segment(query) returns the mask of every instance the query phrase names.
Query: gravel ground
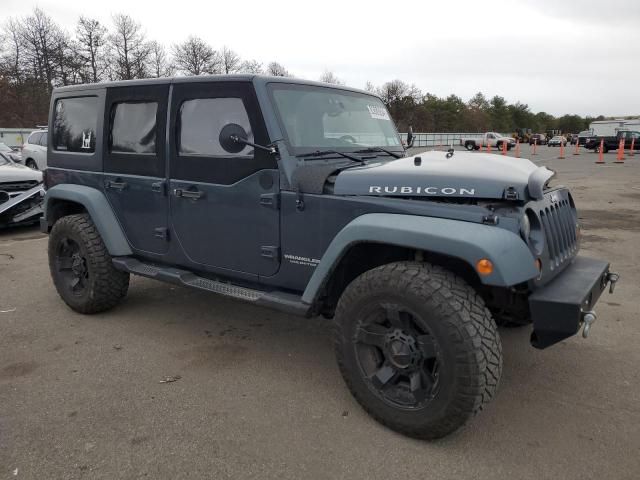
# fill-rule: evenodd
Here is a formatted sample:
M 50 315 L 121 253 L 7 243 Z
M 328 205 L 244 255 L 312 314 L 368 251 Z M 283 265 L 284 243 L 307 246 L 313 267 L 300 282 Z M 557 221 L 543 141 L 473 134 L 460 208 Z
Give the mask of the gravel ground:
M 362 411 L 345 388 L 334 361 L 328 322 L 321 319 L 305 320 L 197 291 L 133 277 L 128 299 L 112 312 L 86 317 L 70 311 L 57 296 L 49 277 L 46 255 L 47 238 L 33 228 L 0 232 L 0 478 L 58 479 L 171 478 L 304 478 L 555 479 L 640 478 L 640 331 L 638 321 L 640 290 L 640 155 L 614 166 L 615 153 L 606 154 L 606 166 L 594 165 L 596 155 L 584 152 L 559 161 L 557 148 L 539 147 L 535 161 L 558 170 L 558 181 L 572 187 L 584 226 L 583 254 L 607 259 L 622 276 L 614 296 L 603 295 L 597 307 L 599 318 L 588 341 L 576 336 L 542 352 L 528 346 L 529 328 L 501 330 L 504 352 L 504 376 L 496 400 L 463 430 L 443 440 L 430 443 L 405 438 L 380 426 Z M 175 376 L 176 382 L 160 383 L 165 376 Z

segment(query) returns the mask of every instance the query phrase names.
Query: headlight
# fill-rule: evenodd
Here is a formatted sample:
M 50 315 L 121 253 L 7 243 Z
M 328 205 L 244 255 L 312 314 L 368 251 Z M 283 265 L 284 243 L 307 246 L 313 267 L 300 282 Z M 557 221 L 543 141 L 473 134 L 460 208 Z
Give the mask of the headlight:
M 520 221 L 520 232 L 523 239 L 529 244 L 529 240 L 531 231 L 531 223 L 529 219 L 529 216 L 525 213 L 522 217 Z
M 540 219 L 532 209 L 527 209 L 520 222 L 520 230 L 521 234 L 529 246 L 537 256 L 543 252 L 545 242 L 543 228 Z

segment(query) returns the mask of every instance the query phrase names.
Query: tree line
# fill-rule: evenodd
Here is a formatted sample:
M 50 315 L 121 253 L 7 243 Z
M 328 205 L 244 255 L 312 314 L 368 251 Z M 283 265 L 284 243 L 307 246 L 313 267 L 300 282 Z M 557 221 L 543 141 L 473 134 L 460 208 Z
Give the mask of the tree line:
M 11 18 L 3 25 L 0 34 L 0 127 L 30 127 L 46 123 L 51 92 L 55 87 L 75 84 L 183 75 L 246 73 L 279 76 L 294 76 L 283 65 L 275 61 L 265 64 L 253 59 L 244 59 L 229 47 L 215 48 L 197 36 L 191 36 L 182 42 L 168 47 L 147 37 L 141 24 L 127 14 L 114 14 L 110 24 L 106 25 L 96 19 L 80 16 L 72 33 L 66 31 L 41 9 L 35 8 L 31 14 L 21 18 Z M 525 103 L 509 104 L 503 97 L 495 96 L 489 100 L 480 92 L 466 102 L 456 95 L 443 98 L 428 93 L 424 94 L 415 86 L 394 79 L 380 86 L 367 82 L 365 89 L 380 95 L 401 131 L 406 131 L 410 125 L 415 132 L 477 132 L 493 130 L 506 133 L 521 128 L 542 132 L 553 129 L 569 132 L 584 130 L 596 118 L 567 115 L 557 118 L 544 112 L 533 113 Z M 318 80 L 332 84 L 344 84 L 332 71 L 325 71 Z

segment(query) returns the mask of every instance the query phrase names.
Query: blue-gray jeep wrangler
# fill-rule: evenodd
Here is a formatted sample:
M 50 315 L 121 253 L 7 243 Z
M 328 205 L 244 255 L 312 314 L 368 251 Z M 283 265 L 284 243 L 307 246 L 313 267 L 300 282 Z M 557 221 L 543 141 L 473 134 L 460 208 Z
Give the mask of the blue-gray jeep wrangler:
M 531 343 L 541 349 L 582 331 L 585 337 L 596 315 L 592 310 L 602 291 L 617 280 L 606 262 L 577 256 L 581 236 L 574 202 L 567 188 L 549 185 L 554 172 L 525 160 L 480 153 L 431 151 L 409 157 L 382 100 L 368 92 L 291 79 L 253 76 L 216 76 L 134 81 L 66 87 L 54 90 L 50 110 L 46 208 L 41 228 L 49 234 L 49 261 L 53 281 L 62 299 L 77 312 L 94 313 L 110 309 L 126 296 L 130 273 L 205 290 L 308 317 L 318 315 L 333 319 L 335 346 L 339 367 L 352 394 L 373 417 L 393 429 L 418 438 L 439 438 L 459 428 L 494 396 L 502 369 L 501 343 L 495 324 L 533 325 Z

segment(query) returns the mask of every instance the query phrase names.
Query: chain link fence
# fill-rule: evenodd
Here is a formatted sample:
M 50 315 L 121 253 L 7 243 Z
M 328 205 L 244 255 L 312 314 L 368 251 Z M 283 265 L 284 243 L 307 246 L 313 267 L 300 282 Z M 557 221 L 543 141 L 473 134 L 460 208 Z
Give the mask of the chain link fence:
M 414 141 L 414 147 L 443 147 L 456 146 L 460 145 L 460 140 L 463 138 L 482 139 L 484 133 L 414 133 L 415 140 Z M 407 133 L 400 133 L 403 142 L 407 143 Z

